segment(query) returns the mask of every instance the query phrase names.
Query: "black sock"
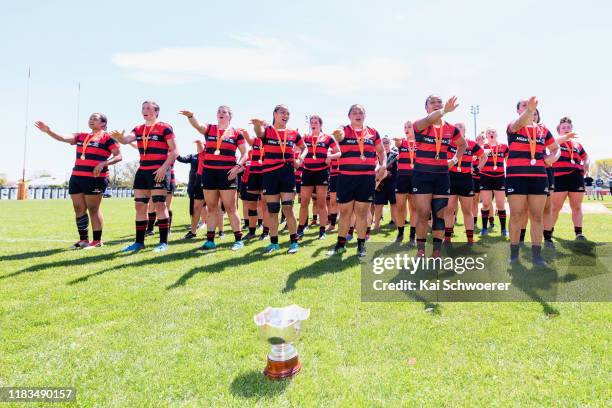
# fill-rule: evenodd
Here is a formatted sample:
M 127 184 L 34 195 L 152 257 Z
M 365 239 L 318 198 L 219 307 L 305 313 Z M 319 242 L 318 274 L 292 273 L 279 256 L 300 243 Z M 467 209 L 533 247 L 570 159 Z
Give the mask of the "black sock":
M 397 227 L 398 232 L 398 236 L 403 236 L 404 234 L 404 229 L 405 227 L 403 226 L 401 227 Z
M 452 236 L 453 230 L 453 228 L 445 228 L 445 235 L 444 233 L 445 238 L 449 238 L 449 240 Z
M 518 259 L 519 255 L 519 251 L 520 247 L 518 244 L 512 244 L 510 245 L 511 253 L 511 259 Z
M 325 232 L 325 228 L 324 226 L 320 226 L 319 229 L 319 236 L 323 235 Z
M 494 216 L 489 216 L 488 221 L 489 219 L 489 224 L 492 225 L 494 224 Z
M 438 238 L 433 238 L 433 250 L 435 251 L 439 251 L 441 248 L 442 243 L 442 239 Z
M 316 224 L 318 221 L 318 215 L 316 214 L 314 214 L 312 218 L 313 218 L 313 222 Z
M 169 213 L 168 222 L 168 229 L 170 229 L 172 224 L 172 217 L 173 215 L 172 210 L 169 210 L 168 213 Z
M 290 242 L 293 243 L 297 243 L 298 239 L 298 235 L 296 234 L 290 234 Z
M 158 222 L 158 228 L 160 237 L 159 238 L 159 242 L 162 243 L 167 243 L 168 238 L 169 226 L 169 219 L 167 218 L 165 219 L 159 219 Z
M 208 230 L 206 235 L 207 241 L 212 242 L 214 242 L 215 238 L 215 232 L 213 229 L 212 231 Z
M 521 229 L 520 232 L 520 242 L 524 242 L 525 241 L 526 229 Z
M 254 235 L 256 231 L 256 227 L 249 227 L 249 234 Z
M 278 244 L 278 236 L 270 236 L 270 240 L 272 244 Z
M 574 227 L 574 231 L 576 235 L 582 235 L 582 227 Z
M 506 211 L 504 210 L 498 210 L 498 216 L 500 223 L 501 229 L 506 229 Z
M 93 233 L 93 240 L 96 241 L 101 241 L 102 235 L 102 230 L 97 230 L 99 231 L 94 230 Z
M 145 233 L 147 228 L 147 222 L 148 221 L 145 220 L 141 221 L 136 221 L 136 243 L 144 244 Z
M 418 238 L 416 239 L 417 243 L 417 249 L 420 250 L 425 250 L 425 247 L 426 239 L 418 239 Z
M 551 241 L 552 239 L 552 231 L 550 230 L 544 230 L 543 232 L 544 240 L 547 241 Z
M 304 230 L 306 225 L 299 225 L 297 231 L 299 233 L 303 233 Z
M 371 231 L 371 227 L 367 227 L 366 230 L 366 235 L 369 235 Z
M 241 241 L 242 237 L 242 232 L 240 231 L 234 231 L 233 234 L 234 232 L 234 237 L 236 242 Z
M 259 226 L 263 225 L 263 219 L 258 219 L 257 221 L 257 225 Z
M 152 212 L 148 213 L 148 222 L 146 227 L 146 231 L 149 232 L 153 231 L 155 222 L 156 220 L 156 212 Z
M 349 230 L 348 235 L 353 235 L 354 231 L 354 227 L 350 227 Z
M 541 246 L 539 245 L 532 245 L 532 258 L 540 258 L 541 256 Z
M 341 236 L 338 236 L 336 247 L 336 248 L 345 247 L 346 245 L 346 238 Z
M 263 233 L 264 235 L 268 235 L 269 233 L 269 227 L 264 226 L 263 229 Z
M 482 225 L 482 229 L 486 230 L 487 228 L 489 216 L 489 210 L 481 210 Z
M 410 240 L 414 240 L 416 236 L 416 227 L 412 227 L 411 225 L 410 230 Z
M 477 228 L 477 223 L 478 217 L 476 216 L 473 217 L 474 223 L 474 228 Z
M 358 250 L 361 250 L 365 245 L 365 238 L 358 238 L 357 240 L 357 244 Z
M 337 221 L 337 213 L 332 213 L 331 215 L 330 224 L 333 226 L 335 226 Z
M 80 241 L 88 241 L 88 234 L 89 218 L 87 214 L 75 218 Z

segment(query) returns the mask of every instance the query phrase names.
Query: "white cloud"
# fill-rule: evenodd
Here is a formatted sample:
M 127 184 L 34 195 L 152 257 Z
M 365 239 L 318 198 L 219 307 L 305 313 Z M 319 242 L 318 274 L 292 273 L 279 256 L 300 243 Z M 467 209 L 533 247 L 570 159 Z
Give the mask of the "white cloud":
M 164 48 L 155 51 L 114 54 L 113 60 L 115 64 L 129 71 L 129 76 L 134 79 L 149 83 L 162 84 L 172 84 L 192 82 L 205 77 L 220 80 L 259 83 L 279 83 L 300 84 L 319 87 L 330 93 L 375 89 L 388 89 L 397 88 L 406 83 L 409 73 L 407 65 L 392 58 L 363 55 L 342 63 L 323 63 L 316 61 L 314 57 L 288 41 L 250 35 L 232 36 L 241 46 L 229 47 L 187 47 Z

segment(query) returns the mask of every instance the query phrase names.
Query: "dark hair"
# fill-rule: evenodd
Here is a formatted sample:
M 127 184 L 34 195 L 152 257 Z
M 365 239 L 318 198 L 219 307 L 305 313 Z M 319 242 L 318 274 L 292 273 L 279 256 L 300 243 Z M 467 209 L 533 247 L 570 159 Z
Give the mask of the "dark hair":
M 516 105 L 516 109 L 518 110 L 520 106 L 521 102 L 525 101 L 523 100 L 519 100 Z
M 359 108 L 363 111 L 364 115 L 366 114 L 366 110 L 365 109 L 362 105 L 358 104 L 353 104 L 349 109 L 347 117 L 348 115 L 349 117 L 353 109 L 358 108 Z
M 440 98 L 441 99 L 438 95 L 434 94 L 430 94 L 426 99 L 425 103 L 425 107 L 427 107 L 427 105 L 429 102 L 431 98 L 436 97 Z
M 104 123 L 103 130 L 106 130 L 107 128 L 107 121 L 108 123 L 107 117 L 105 114 L 97 112 L 95 112 L 91 114 L 90 117 L 94 115 L 98 116 L 99 120 L 103 123 Z
M 318 121 L 321 127 L 323 123 L 323 122 L 321 117 L 320 116 L 315 114 L 316 115 L 311 115 L 309 118 L 309 120 L 314 119 L 318 120 Z
M 541 122 L 541 118 L 539 110 L 538 111 L 537 107 L 535 111 L 537 115 L 537 119 L 536 123 L 540 124 L 539 123 Z
M 146 103 L 153 105 L 157 118 L 159 115 L 160 109 L 159 105 L 155 102 L 150 100 L 147 100 L 142 103 L 143 107 Z
M 565 116 L 561 118 L 558 125 L 557 126 L 557 131 L 559 131 L 561 124 L 565 123 L 569 123 L 573 128 L 573 124 L 572 121 L 569 117 Z
M 288 107 L 286 105 L 280 104 L 278 106 L 277 104 L 273 111 L 273 114 L 277 112 L 279 112 L 277 111 L 284 108 L 288 111 L 289 111 Z M 272 125 L 276 124 L 275 123 L 274 116 L 273 118 Z

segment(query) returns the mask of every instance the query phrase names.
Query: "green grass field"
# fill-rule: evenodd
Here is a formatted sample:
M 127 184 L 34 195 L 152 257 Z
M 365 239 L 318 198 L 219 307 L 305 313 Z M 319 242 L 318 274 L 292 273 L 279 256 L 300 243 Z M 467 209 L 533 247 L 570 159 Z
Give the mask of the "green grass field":
M 206 254 L 194 251 L 200 241 L 181 241 L 188 219 L 186 199 L 174 200 L 175 223 L 168 253 L 151 253 L 156 237 L 148 238 L 148 248 L 135 255 L 118 254 L 118 250 L 133 239 L 133 200 L 108 199 L 104 202 L 106 247 L 87 251 L 65 250 L 76 239 L 72 207 L 68 200 L 0 202 L 0 386 L 75 386 L 78 392 L 74 406 L 326 406 L 610 406 L 612 402 L 612 308 L 609 303 L 442 303 L 430 314 L 423 303 L 363 303 L 360 298 L 360 272 L 353 241 L 343 258 L 327 258 L 324 251 L 336 241 L 335 233 L 324 242 L 315 240 L 316 232 L 310 228 L 297 255 L 280 254 L 262 257 L 263 242 L 249 243 L 240 254 L 228 251 L 234 237 L 227 233 L 216 253 Z M 269 305 L 282 306 L 294 303 L 312 309 L 302 337 L 296 344 L 302 360 L 302 372 L 291 381 L 271 382 L 261 375 L 269 346 L 258 338 L 252 316 Z M 584 232 L 593 241 L 611 241 L 612 215 L 586 215 Z M 573 233 L 569 215 L 562 215 L 554 235 L 572 240 Z M 390 241 L 395 233 L 386 227 L 372 241 Z M 281 247 L 287 248 L 288 235 L 280 236 Z M 464 237 L 460 226 L 456 236 Z M 550 307 L 559 313 L 550 316 Z

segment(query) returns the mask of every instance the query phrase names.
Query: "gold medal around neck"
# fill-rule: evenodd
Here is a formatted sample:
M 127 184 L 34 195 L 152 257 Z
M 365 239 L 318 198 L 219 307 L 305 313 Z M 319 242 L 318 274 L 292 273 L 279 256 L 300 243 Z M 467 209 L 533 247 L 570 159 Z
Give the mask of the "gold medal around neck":
M 437 153 L 435 156 L 435 160 L 439 160 L 439 156 Z
M 494 168 L 493 169 L 494 171 L 497 170 L 498 166 L 496 165 L 492 167 Z
M 83 154 L 80 156 L 81 160 L 85 160 L 86 156 Z
M 531 165 L 535 165 L 536 163 L 536 159 L 531 159 L 530 164 Z
M 575 160 L 572 159 L 570 160 L 571 164 L 575 164 Z
M 220 150 L 218 149 L 217 148 L 214 152 L 215 155 L 220 155 Z
M 365 155 L 360 155 L 360 159 L 363 161 L 367 160 L 366 159 Z

